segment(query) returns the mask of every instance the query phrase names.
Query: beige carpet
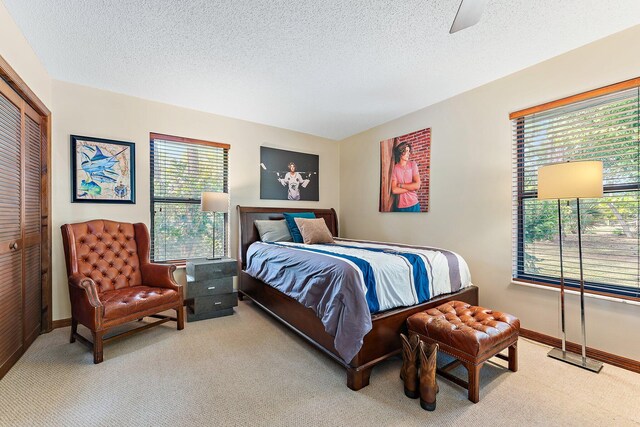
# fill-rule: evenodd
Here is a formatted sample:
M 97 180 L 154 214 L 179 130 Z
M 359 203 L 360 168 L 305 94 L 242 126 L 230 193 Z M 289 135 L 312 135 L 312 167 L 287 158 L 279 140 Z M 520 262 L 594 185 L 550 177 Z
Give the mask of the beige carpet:
M 304 425 L 325 426 L 479 425 L 504 426 L 529 425 L 640 425 L 640 375 L 607 365 L 598 375 L 546 358 L 547 347 L 520 339 L 520 369 L 516 374 L 494 364 L 487 364 L 483 370 L 479 404 L 467 401 L 465 390 L 442 379 L 435 412 L 422 411 L 417 400 L 405 398 L 398 376 L 401 360 L 390 360 L 373 370 L 370 385 L 357 393 L 347 389 L 344 370 L 249 303 L 241 302 L 234 316 L 186 324 L 185 331 L 177 332 L 170 323 L 105 346 L 105 363 L 93 366 L 90 352 L 79 343 L 68 344 L 68 328 L 60 329 L 39 338 L 0 383 L 0 426 L 75 426 L 244 425 L 249 426 Z

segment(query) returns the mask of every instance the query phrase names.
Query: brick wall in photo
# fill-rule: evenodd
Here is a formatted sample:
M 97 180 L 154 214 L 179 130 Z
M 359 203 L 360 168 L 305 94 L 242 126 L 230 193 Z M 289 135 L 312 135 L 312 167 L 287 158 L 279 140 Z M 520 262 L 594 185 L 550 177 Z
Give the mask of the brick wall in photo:
M 430 169 L 431 139 L 431 127 L 404 135 L 397 138 L 395 145 L 398 145 L 403 142 L 411 143 L 413 151 L 410 159 L 417 163 L 420 176 L 421 184 L 418 194 L 418 198 L 422 212 L 427 212 L 429 208 Z

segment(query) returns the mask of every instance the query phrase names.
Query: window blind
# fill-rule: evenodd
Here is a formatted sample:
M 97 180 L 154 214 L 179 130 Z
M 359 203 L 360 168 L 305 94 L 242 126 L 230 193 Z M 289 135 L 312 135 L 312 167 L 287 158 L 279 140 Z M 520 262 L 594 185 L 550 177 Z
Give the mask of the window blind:
M 227 254 L 227 214 L 217 214 L 201 211 L 201 193 L 206 191 L 217 192 L 228 192 L 228 145 L 171 137 L 156 136 L 152 134 L 150 155 L 151 169 L 151 209 L 152 227 L 151 257 L 153 261 L 181 261 L 192 258 L 212 257 L 214 244 L 216 254 Z M 213 229 L 215 225 L 216 242 L 213 242 Z
M 579 267 L 577 237 L 576 200 L 561 200 L 562 236 L 558 234 L 558 207 L 556 200 L 537 200 L 537 171 L 542 165 L 579 160 L 602 160 L 604 195 L 599 199 L 580 199 L 583 245 L 583 260 L 586 291 L 627 299 L 640 299 L 640 269 L 638 224 L 640 215 L 640 95 L 638 86 L 539 112 L 513 118 L 513 275 L 514 279 L 559 286 L 560 267 L 559 241 L 562 237 L 565 283 L 569 287 L 579 288 Z

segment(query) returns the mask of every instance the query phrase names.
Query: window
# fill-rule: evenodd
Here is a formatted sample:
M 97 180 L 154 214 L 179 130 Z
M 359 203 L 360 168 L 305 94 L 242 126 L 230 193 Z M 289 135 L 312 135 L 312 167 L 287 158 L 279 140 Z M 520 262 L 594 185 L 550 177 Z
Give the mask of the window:
M 150 139 L 151 203 L 151 260 L 156 261 L 183 261 L 190 258 L 212 257 L 214 243 L 216 254 L 227 254 L 227 214 L 216 214 L 225 218 L 214 218 L 213 214 L 201 211 L 201 193 L 206 191 L 219 192 L 228 192 L 228 155 L 229 145 L 151 133 Z M 213 226 L 216 226 L 216 241 L 213 242 Z
M 514 147 L 513 202 L 514 245 L 513 279 L 555 286 L 559 285 L 559 260 L 558 203 L 553 200 L 537 200 L 537 169 L 546 164 L 582 160 L 602 160 L 604 169 L 604 196 L 599 199 L 580 199 L 580 206 L 582 227 L 585 291 L 625 299 L 640 300 L 639 273 L 640 269 L 638 224 L 640 213 L 640 95 L 639 91 L 640 79 L 635 79 L 512 114 Z M 561 206 L 565 285 L 569 288 L 579 288 L 576 206 L 576 200 L 561 200 Z

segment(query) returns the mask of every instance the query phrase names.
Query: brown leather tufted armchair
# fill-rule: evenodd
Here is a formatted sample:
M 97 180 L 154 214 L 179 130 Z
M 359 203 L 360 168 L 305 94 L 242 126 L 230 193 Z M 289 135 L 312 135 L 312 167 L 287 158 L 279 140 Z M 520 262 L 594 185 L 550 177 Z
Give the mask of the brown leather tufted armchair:
M 69 284 L 69 291 L 72 310 L 71 344 L 77 339 L 93 349 L 94 363 L 101 363 L 103 359 L 103 344 L 115 339 L 171 320 L 176 321 L 178 330 L 184 329 L 183 290 L 173 279 L 174 265 L 153 264 L 149 262 L 150 239 L 147 227 L 141 223 L 132 224 L 103 220 L 95 220 L 83 223 L 67 224 L 61 226 Z M 140 320 L 147 316 L 161 319 L 113 337 L 103 338 L 107 331 L 115 326 L 135 320 Z M 78 322 L 91 330 L 93 343 L 77 333 Z M 176 318 L 156 314 L 171 309 L 176 310 Z

